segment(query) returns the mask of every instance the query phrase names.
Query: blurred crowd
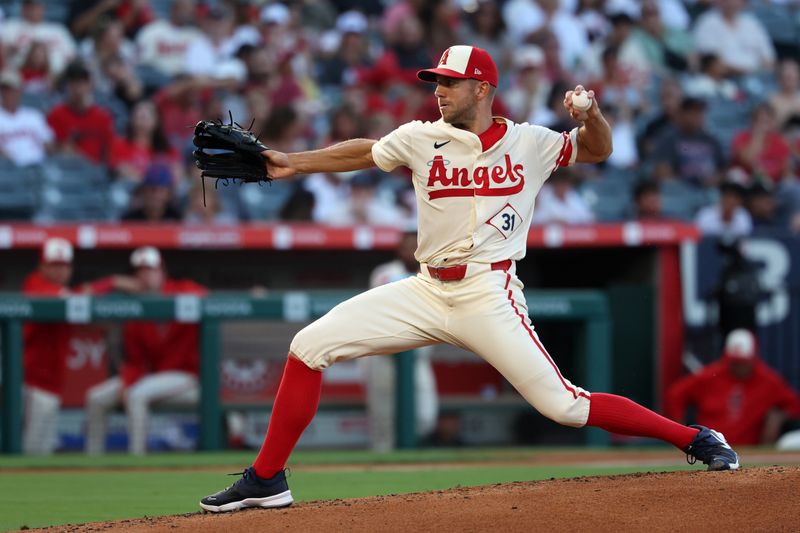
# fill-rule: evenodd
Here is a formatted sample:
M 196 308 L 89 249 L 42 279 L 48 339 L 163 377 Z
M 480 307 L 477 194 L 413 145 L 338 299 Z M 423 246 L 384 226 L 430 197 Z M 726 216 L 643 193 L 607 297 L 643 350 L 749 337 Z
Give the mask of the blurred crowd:
M 495 114 L 560 130 L 576 127 L 562 107 L 563 93 L 579 83 L 594 90 L 613 130 L 614 153 L 605 164 L 559 170 L 539 196 L 534 224 L 676 219 L 696 222 L 705 233 L 740 236 L 759 228 L 789 228 L 800 232 L 800 47 L 800 3 L 795 1 L 691 0 L 290 0 L 283 3 L 254 0 L 21 0 L 0 0 L 0 153 L 9 169 L 80 159 L 103 169 L 105 181 L 126 192 L 124 209 L 109 217 L 142 221 L 181 220 L 191 223 L 234 223 L 247 220 L 301 220 L 338 225 L 369 223 L 402 226 L 415 216 L 414 196 L 408 174 L 387 175 L 376 171 L 310 176 L 288 183 L 242 187 L 226 184 L 206 188 L 205 207 L 199 176 L 191 161 L 192 126 L 200 119 L 229 117 L 254 129 L 268 146 L 285 152 L 316 148 L 354 137 L 379 138 L 406 121 L 439 119 L 432 85 L 417 81 L 415 71 L 435 64 L 446 47 L 460 43 L 482 47 L 492 54 L 501 72 Z

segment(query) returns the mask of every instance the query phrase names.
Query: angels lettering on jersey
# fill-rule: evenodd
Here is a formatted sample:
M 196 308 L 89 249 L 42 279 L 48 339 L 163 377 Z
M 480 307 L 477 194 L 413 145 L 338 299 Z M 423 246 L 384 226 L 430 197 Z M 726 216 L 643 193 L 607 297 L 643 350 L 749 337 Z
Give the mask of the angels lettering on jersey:
M 502 119 L 505 126 L 496 137 L 480 136 L 457 128 L 441 120 L 434 122 L 414 121 L 401 126 L 377 142 L 372 149 L 373 160 L 383 171 L 390 171 L 398 166 L 406 166 L 412 171 L 417 203 L 419 246 L 415 255 L 418 261 L 434 265 L 463 262 L 494 262 L 509 259 L 522 259 L 526 250 L 527 230 L 533 215 L 535 198 L 546 179 L 560 166 L 567 166 L 575 162 L 577 130 L 560 133 L 538 126 L 514 123 L 506 119 Z
M 509 154 L 504 154 L 503 160 L 504 164 L 490 167 L 484 166 L 477 166 L 472 169 L 450 165 L 443 155 L 436 155 L 433 160 L 428 163 L 430 167 L 427 183 L 429 199 L 433 200 L 438 198 L 462 196 L 507 196 L 515 194 L 521 191 L 525 184 L 524 165 L 520 163 L 513 163 Z

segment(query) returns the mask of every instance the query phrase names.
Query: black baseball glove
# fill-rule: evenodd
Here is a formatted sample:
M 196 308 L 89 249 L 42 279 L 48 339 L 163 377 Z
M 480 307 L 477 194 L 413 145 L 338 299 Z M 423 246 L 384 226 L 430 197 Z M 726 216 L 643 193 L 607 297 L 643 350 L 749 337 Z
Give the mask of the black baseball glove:
M 201 169 L 204 187 L 206 177 L 227 180 L 238 180 L 242 183 L 251 182 L 272 182 L 266 170 L 267 159 L 260 153 L 268 149 L 253 132 L 233 122 L 232 118 L 228 125 L 218 121 L 199 121 L 195 127 L 193 142 L 197 148 L 193 153 L 197 167 Z

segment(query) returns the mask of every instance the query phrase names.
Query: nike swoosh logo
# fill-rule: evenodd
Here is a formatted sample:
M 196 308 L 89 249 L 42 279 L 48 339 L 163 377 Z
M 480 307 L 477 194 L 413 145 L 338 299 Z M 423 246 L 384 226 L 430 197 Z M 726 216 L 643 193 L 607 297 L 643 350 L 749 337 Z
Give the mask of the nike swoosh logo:
M 437 149 L 438 149 L 447 144 L 452 141 L 450 140 L 440 143 L 436 142 L 434 144 L 434 148 Z

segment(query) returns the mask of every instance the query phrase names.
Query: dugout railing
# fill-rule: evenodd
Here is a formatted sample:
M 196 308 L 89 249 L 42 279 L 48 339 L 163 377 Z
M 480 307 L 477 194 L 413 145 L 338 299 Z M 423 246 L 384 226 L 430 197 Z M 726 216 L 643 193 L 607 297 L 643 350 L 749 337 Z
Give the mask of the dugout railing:
M 357 294 L 352 291 L 315 291 L 311 292 L 275 292 L 263 297 L 232 293 L 215 293 L 203 298 L 191 295 L 181 295 L 174 297 L 86 296 L 82 295 L 63 298 L 27 298 L 17 293 L 0 294 L 0 322 L 2 373 L 2 391 L 0 452 L 10 454 L 21 453 L 22 414 L 23 352 L 22 321 L 85 323 L 97 321 L 168 320 L 199 324 L 201 352 L 200 373 L 201 393 L 198 408 L 200 428 L 199 447 L 204 450 L 223 449 L 223 407 L 220 396 L 220 323 L 230 320 L 276 320 L 303 322 L 322 316 L 338 303 Z M 606 391 L 611 387 L 611 324 L 607 299 L 601 291 L 584 290 L 566 291 L 525 291 L 530 314 L 535 321 L 552 320 L 574 321 L 580 325 L 579 354 L 583 370 L 579 383 L 589 390 Z M 413 381 L 414 371 L 413 351 L 397 356 L 397 410 L 398 446 L 404 448 L 415 447 L 415 433 Z M 607 433 L 588 427 L 587 444 L 594 446 L 608 445 Z

